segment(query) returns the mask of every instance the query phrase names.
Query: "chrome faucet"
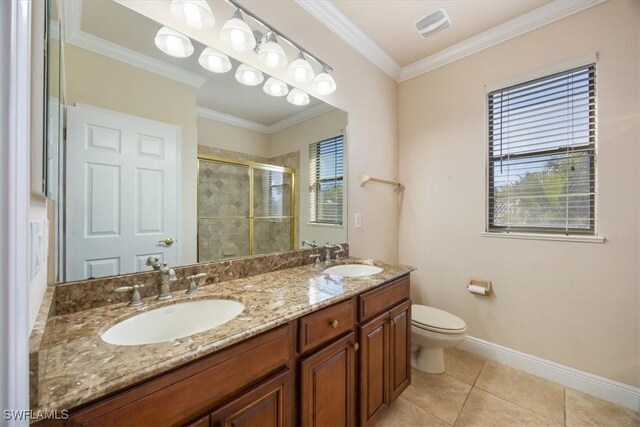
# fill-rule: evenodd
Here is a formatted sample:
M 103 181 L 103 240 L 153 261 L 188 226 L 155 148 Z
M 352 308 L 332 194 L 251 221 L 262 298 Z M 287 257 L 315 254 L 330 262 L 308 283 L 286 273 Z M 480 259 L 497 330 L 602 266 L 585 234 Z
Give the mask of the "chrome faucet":
M 186 279 L 190 281 L 188 289 L 185 293 L 189 295 L 195 294 L 199 292 L 198 285 L 198 279 L 202 278 L 207 276 L 207 273 L 200 273 L 195 275 L 187 276 Z
M 331 249 L 338 248 L 338 249 L 335 253 L 335 261 L 339 261 L 339 253 L 345 252 L 341 244 L 335 244 L 331 245 L 328 241 L 324 247 L 325 251 L 325 264 L 329 264 L 332 263 L 331 256 Z
M 145 264 L 152 267 L 152 269 L 156 271 L 161 269 L 162 267 L 162 265 L 157 258 L 150 256 L 147 259 Z
M 314 240 L 310 242 L 306 240 L 304 240 L 301 242 L 301 246 L 304 247 L 305 245 L 310 247 L 311 248 L 317 248 L 318 245 L 315 240 Z
M 168 300 L 173 298 L 173 296 L 170 292 L 170 284 L 177 281 L 176 273 L 173 269 L 168 267 L 167 263 L 165 261 L 160 269 L 162 276 L 162 281 L 160 286 L 160 290 L 157 300 L 162 301 Z

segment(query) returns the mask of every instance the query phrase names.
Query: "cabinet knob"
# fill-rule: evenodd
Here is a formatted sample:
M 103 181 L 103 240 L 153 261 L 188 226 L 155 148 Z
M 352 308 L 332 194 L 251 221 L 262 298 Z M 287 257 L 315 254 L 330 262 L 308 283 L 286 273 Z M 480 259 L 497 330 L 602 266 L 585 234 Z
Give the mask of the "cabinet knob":
M 336 329 L 337 328 L 339 324 L 338 320 L 333 320 L 330 324 L 332 328 Z
M 354 351 L 358 352 L 356 351 L 358 351 L 360 346 L 359 347 L 359 343 L 354 343 L 353 346 Z
M 394 319 L 390 319 L 389 321 L 389 325 L 393 326 L 395 325 L 395 321 Z

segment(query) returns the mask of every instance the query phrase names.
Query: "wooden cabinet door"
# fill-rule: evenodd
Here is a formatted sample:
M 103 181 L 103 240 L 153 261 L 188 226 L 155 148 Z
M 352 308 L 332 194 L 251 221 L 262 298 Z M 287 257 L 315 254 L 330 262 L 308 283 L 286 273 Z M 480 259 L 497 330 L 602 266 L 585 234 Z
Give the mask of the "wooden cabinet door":
M 360 327 L 360 356 L 359 360 L 360 380 L 360 426 L 373 425 L 378 419 L 389 404 L 390 400 L 388 383 L 389 379 L 389 312 L 385 312 Z
M 308 427 L 329 427 L 354 426 L 356 421 L 356 383 L 355 334 L 352 332 L 343 338 L 306 358 L 301 363 L 301 385 L 300 389 L 301 413 L 301 425 Z
M 282 373 L 258 386 L 210 414 L 211 426 L 216 427 L 283 427 L 292 425 L 291 410 L 293 403 L 292 394 L 292 373 L 288 370 Z
M 389 373 L 390 401 L 392 402 L 410 385 L 411 374 L 411 301 L 409 300 L 393 308 L 390 312 L 389 357 L 390 366 Z

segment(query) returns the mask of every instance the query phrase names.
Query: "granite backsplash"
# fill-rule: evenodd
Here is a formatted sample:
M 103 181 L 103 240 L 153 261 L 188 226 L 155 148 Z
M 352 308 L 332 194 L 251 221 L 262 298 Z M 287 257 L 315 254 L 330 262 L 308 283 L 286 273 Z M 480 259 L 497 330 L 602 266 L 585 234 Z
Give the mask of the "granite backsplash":
M 137 284 L 145 284 L 144 288 L 140 289 L 141 296 L 145 298 L 158 293 L 158 287 L 162 279 L 160 271 L 149 271 L 124 275 L 57 284 L 53 296 L 51 315 L 61 315 L 74 313 L 80 311 L 128 301 L 130 297 L 129 293 L 115 293 L 114 290 L 119 287 Z M 320 254 L 320 260 L 324 262 L 325 252 L 324 248 L 315 248 L 254 256 L 182 266 L 169 266 L 175 269 L 178 281 L 171 284 L 171 292 L 186 290 L 188 286 L 187 276 L 203 272 L 207 273 L 207 277 L 201 280 L 201 285 L 213 284 L 313 263 L 312 254 Z M 345 258 L 349 256 L 349 244 L 343 243 L 344 252 L 340 253 L 340 258 Z M 332 251 L 332 260 L 335 256 L 336 247 Z

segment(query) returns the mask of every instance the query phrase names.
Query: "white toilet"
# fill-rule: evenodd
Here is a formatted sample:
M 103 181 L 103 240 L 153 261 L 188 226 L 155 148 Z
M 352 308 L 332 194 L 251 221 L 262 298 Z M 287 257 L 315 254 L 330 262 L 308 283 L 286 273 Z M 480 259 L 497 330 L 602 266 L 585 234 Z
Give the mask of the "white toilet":
M 467 326 L 464 321 L 451 313 L 428 306 L 413 304 L 412 309 L 412 366 L 417 370 L 428 373 L 443 373 L 445 370 L 443 349 L 460 344 L 466 337 Z

